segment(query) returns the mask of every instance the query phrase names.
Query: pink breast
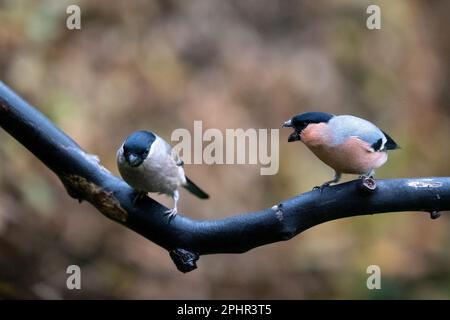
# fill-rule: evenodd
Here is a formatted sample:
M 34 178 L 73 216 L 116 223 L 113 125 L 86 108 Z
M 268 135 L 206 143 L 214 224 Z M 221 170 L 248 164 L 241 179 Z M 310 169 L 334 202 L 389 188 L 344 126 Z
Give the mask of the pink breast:
M 378 168 L 386 162 L 388 157 L 386 152 L 373 152 L 369 144 L 356 137 L 352 137 L 348 139 L 340 145 L 336 146 L 330 146 L 324 133 L 319 134 L 312 129 L 306 136 L 307 137 L 305 143 L 310 149 L 317 156 L 325 163 L 337 171 L 342 173 L 365 174 L 369 172 L 370 170 Z

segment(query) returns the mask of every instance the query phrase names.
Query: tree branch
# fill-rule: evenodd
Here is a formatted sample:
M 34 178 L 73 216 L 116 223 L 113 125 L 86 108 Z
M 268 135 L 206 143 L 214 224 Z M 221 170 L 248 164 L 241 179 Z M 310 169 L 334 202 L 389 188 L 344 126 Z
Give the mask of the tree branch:
M 437 217 L 439 211 L 450 210 L 450 177 L 401 179 L 377 180 L 377 187 L 362 184 L 360 179 L 319 190 L 311 191 L 281 202 L 271 208 L 217 220 L 194 220 L 180 214 L 169 222 L 165 214 L 167 208 L 148 197 L 133 205 L 133 190 L 121 179 L 113 175 L 101 165 L 97 157 L 82 150 L 79 145 L 59 129 L 47 118 L 17 95 L 0 81 L 0 125 L 39 159 L 60 178 L 71 197 L 81 200 L 87 200 L 106 216 L 133 230 L 169 251 L 171 257 L 180 271 L 187 272 L 196 268 L 196 262 L 200 255 L 219 253 L 242 253 L 256 247 L 275 242 L 289 239 L 305 230 L 324 222 L 341 218 L 376 213 L 406 211 L 426 211 L 432 213 L 432 217 Z

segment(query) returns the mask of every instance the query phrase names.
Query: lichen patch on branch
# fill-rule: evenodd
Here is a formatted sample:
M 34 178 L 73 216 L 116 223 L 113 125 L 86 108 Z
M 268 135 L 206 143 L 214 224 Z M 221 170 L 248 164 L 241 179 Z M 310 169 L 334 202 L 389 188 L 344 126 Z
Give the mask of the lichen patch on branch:
M 119 201 L 114 196 L 112 192 L 105 191 L 104 189 L 92 182 L 81 176 L 75 175 L 66 175 L 60 177 L 69 195 L 74 198 L 81 200 L 86 200 L 93 204 L 97 209 L 110 218 L 116 221 L 124 223 L 127 222 L 128 214 L 121 206 Z
M 274 205 L 271 209 L 274 211 L 277 218 L 280 222 L 282 222 L 284 218 L 283 215 L 282 207 L 283 205 L 281 203 L 277 205 Z
M 442 182 L 436 181 L 431 180 L 433 179 L 423 179 L 420 181 L 413 181 L 408 183 L 408 186 L 416 188 L 437 188 L 442 186 L 443 185 Z

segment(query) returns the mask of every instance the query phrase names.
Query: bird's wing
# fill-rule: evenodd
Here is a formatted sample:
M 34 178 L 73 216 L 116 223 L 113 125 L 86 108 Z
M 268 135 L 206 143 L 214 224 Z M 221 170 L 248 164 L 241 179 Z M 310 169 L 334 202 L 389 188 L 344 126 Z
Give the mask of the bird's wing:
M 182 160 L 176 152 L 172 149 L 172 154 L 171 152 L 172 157 L 174 160 L 177 166 L 183 166 L 184 164 L 183 160 Z
M 179 156 L 173 149 L 170 145 L 170 144 L 160 137 L 159 138 L 161 141 L 161 143 L 164 147 L 167 154 L 170 155 L 175 162 L 177 166 L 183 166 L 184 162 L 183 161 Z
M 332 119 L 331 119 L 329 124 L 333 133 L 334 140 L 334 144 L 338 145 L 342 143 L 350 137 L 356 137 L 367 143 L 369 147 L 368 150 L 372 151 L 379 151 L 385 148 L 385 146 L 388 140 L 382 130 L 369 121 L 353 116 L 338 116 Z
M 193 194 L 202 199 L 208 199 L 209 197 L 210 196 L 187 177 L 185 176 L 183 168 L 179 168 L 179 171 L 181 171 L 185 181 L 182 185 L 189 191 Z M 165 151 L 170 155 L 175 162 L 177 166 L 182 167 L 184 164 L 184 162 L 168 143 L 163 139 L 159 138 L 164 146 L 165 147 Z
M 116 158 L 120 158 L 118 157 L 122 154 L 123 150 L 123 147 L 124 143 L 122 143 L 122 144 L 118 149 L 116 153 Z

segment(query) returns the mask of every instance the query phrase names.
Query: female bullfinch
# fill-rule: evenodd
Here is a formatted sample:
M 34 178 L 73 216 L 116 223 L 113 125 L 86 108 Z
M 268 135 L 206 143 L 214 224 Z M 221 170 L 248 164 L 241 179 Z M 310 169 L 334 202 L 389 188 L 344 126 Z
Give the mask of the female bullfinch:
M 179 197 L 179 193 L 178 189 L 181 185 L 201 199 L 206 199 L 210 197 L 189 179 L 185 175 L 182 161 L 167 142 L 153 132 L 147 131 L 136 131 L 126 138 L 124 142 L 117 152 L 117 161 L 119 172 L 125 181 L 138 192 L 137 198 L 151 192 L 155 192 L 165 194 L 171 196 L 174 201 L 174 207 L 166 212 L 171 220 L 177 213 L 177 204 Z

